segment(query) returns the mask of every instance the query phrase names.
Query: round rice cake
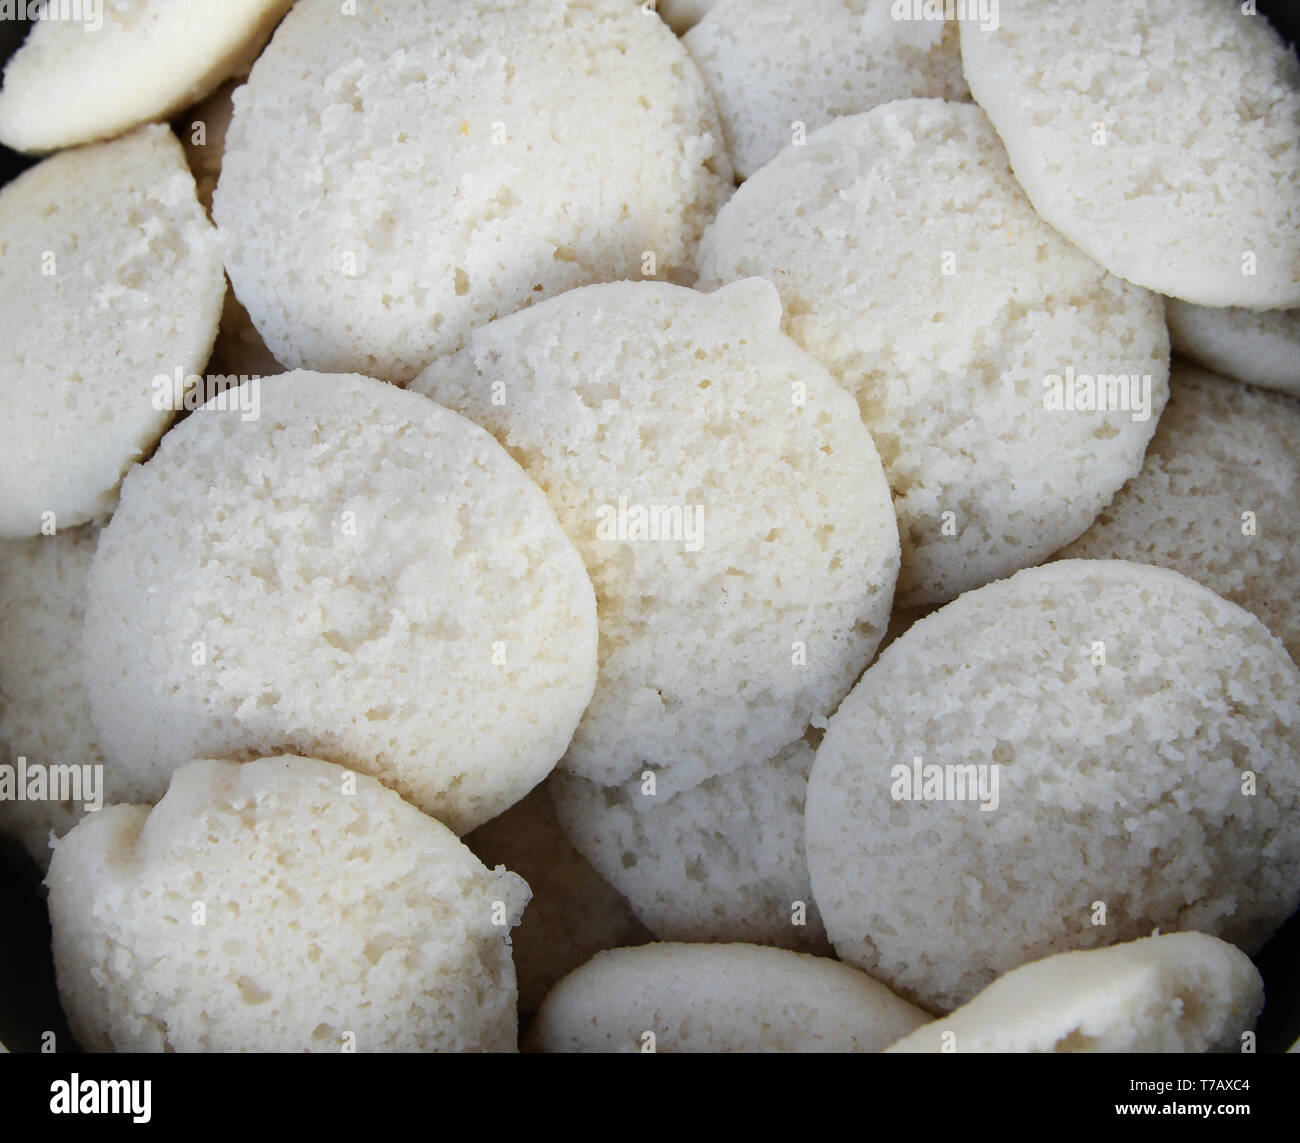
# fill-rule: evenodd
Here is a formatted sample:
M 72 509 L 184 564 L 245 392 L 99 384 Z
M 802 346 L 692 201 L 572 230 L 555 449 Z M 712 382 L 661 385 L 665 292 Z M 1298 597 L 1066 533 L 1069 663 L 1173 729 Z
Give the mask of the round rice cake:
M 1161 929 L 1206 931 L 1254 953 L 1300 903 L 1300 670 L 1257 618 L 1174 571 L 1116 561 L 1067 561 L 1033 569 L 971 593 L 919 622 L 885 651 L 832 718 L 810 776 L 805 840 L 814 895 L 836 953 L 915 1001 L 943 1012 L 963 1004 L 999 975 L 1052 953 L 1115 944 Z
M 550 989 L 563 977 L 602 950 L 643 944 L 653 939 L 621 895 L 575 849 L 558 822 L 550 791 L 554 774 L 517 804 L 465 837 L 465 843 L 487 865 L 503 865 L 526 879 L 533 894 L 521 926 L 511 935 L 521 1014 L 535 1014 Z
M 597 593 L 600 622 L 600 667 L 596 691 L 561 767 L 611 786 L 653 768 L 663 797 L 775 753 L 803 734 L 811 718 L 832 710 L 867 663 L 888 625 L 899 550 L 895 519 L 878 454 L 851 400 L 823 368 L 780 332 L 780 301 L 770 283 L 750 280 L 710 295 L 663 283 L 627 282 L 586 287 L 473 331 L 464 352 L 427 370 L 412 386 L 490 429 L 546 492 L 566 532 L 582 552 Z
M 594 869 L 623 895 L 656 938 L 663 941 L 710 942 L 740 941 L 829 956 L 831 949 L 812 898 L 803 842 L 804 802 L 814 751 L 803 738 L 780 753 L 666 798 L 659 797 L 652 772 L 632 777 L 619 787 L 605 787 L 559 770 L 549 780 L 560 824 Z
M 112 510 L 120 480 L 128 468 L 150 452 L 177 412 L 155 379 L 193 376 L 206 364 L 216 334 L 225 285 L 215 234 L 201 207 L 180 144 L 165 126 L 150 126 L 119 139 L 55 155 L 32 168 L 0 190 L 0 297 L 7 349 L 0 370 L 0 399 L 10 438 L 0 454 L 0 538 L 20 538 L 101 519 Z
M 539 783 L 563 754 L 595 683 L 597 633 L 594 594 L 580 559 L 542 493 L 486 432 L 425 398 L 365 377 L 294 372 L 243 387 L 222 411 L 216 400 L 181 423 L 124 483 L 121 507 L 101 536 L 91 573 L 86 618 L 86 655 L 100 666 L 88 679 L 92 715 L 107 759 L 112 800 L 157 800 L 172 770 L 194 757 L 247 758 L 292 750 L 370 773 L 460 834 L 497 815 Z
M 1059 554 L 1064 559 L 1118 559 L 1170 568 L 1192 578 L 1256 615 L 1286 646 L 1293 659 L 1300 663 L 1300 534 L 1295 526 L 1296 504 L 1300 502 L 1300 402 L 1296 398 L 1242 385 L 1175 360 L 1169 401 L 1140 473 L 1124 486 L 1090 529 Z
M 517 1040 L 516 991 L 509 936 L 530 896 L 526 883 L 510 871 L 486 868 L 444 825 L 422 814 L 378 782 L 315 759 L 281 756 L 245 763 L 199 760 L 179 768 L 157 807 L 114 805 L 84 820 L 57 846 L 47 879 L 58 988 L 71 1031 L 85 1050 L 131 1052 L 515 1051 Z
M 92 807 L 102 806 L 104 761 L 94 732 L 84 680 L 83 632 L 86 591 L 98 533 L 87 527 L 49 537 L 0 542 L 0 765 L 11 766 L 15 789 L 0 792 L 0 833 L 15 835 L 43 871 L 49 866 L 51 833 L 62 836 Z M 69 782 L 63 791 L 77 796 L 60 799 L 50 787 L 51 779 Z M 25 759 L 23 773 L 29 780 L 20 780 L 19 759 Z
M 0 90 L 0 142 L 21 151 L 43 152 L 116 136 L 139 124 L 165 119 L 207 95 L 226 78 L 248 68 L 293 0 L 105 0 L 73 6 L 70 10 L 85 19 L 41 18 L 35 22 L 21 48 L 8 60 Z
M 838 120 L 781 154 L 742 186 L 706 232 L 701 244 L 699 289 L 750 276 L 768 277 L 782 294 L 786 331 L 856 395 L 893 489 L 903 548 L 897 603 L 910 608 L 940 602 L 1044 559 L 1082 533 L 1125 481 L 1137 473 L 1167 394 L 1168 342 L 1161 299 L 1109 275 L 1039 219 L 1013 179 L 996 134 L 977 106 L 933 100 L 904 100 Z
M 870 977 L 838 962 L 791 951 L 744 944 L 661 944 L 602 952 L 557 984 L 526 1034 L 525 1049 L 550 1053 L 605 1052 L 877 1052 L 928 1020 L 927 1013 L 901 999 Z
M 230 280 L 274 356 L 290 367 L 359 372 L 404 384 L 437 357 L 460 347 L 470 328 L 576 286 L 645 275 L 690 282 L 697 236 L 733 184 L 711 96 L 684 48 L 663 23 L 626 0 L 436 0 L 397 8 L 362 4 L 355 15 L 341 14 L 337 0 L 299 0 L 233 100 L 235 108 L 214 205 Z
M 1250 959 L 1233 945 L 1196 931 L 1158 935 L 1111 947 L 1060 953 L 1010 971 L 957 1011 L 920 1028 L 886 1050 L 890 1052 L 980 1052 L 1023 1053 L 1124 1052 L 1195 1053 L 1241 1051 L 1243 1036 L 1252 1031 L 1264 1003 L 1263 981 Z
M 893 0 L 719 0 L 682 40 L 713 92 L 736 176 L 747 178 L 785 148 L 839 117 L 862 112 L 894 100 L 917 97 L 970 99 L 962 71 L 958 34 L 955 21 L 892 19 Z
M 961 44 L 966 79 L 1006 145 L 1017 178 L 1044 219 L 1111 272 L 1152 290 L 1204 306 L 1240 306 L 1266 309 L 1300 305 L 1300 60 L 1253 6 L 1219 0 L 1088 0 L 1001 0 L 996 30 L 963 20 Z
M 1165 304 L 1173 350 L 1210 370 L 1249 384 L 1300 396 L 1300 309 L 1261 311 L 1238 308 L 1208 308 L 1170 299 Z

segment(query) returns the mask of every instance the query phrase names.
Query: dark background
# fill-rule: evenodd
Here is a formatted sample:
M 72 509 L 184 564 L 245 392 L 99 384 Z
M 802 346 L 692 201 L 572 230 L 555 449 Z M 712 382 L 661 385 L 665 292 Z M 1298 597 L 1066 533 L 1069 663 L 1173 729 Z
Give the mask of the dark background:
M 16 842 L 0 837 L 0 1040 L 15 1052 L 40 1051 L 42 1033 L 53 1031 L 58 1052 L 75 1049 L 59 1006 L 49 948 L 49 928 L 37 867 Z M 1255 959 L 1265 982 L 1267 1004 L 1257 1027 L 1260 1052 L 1284 1051 L 1300 1037 L 1300 916 L 1297 912 Z M 1300 39 L 1300 0 L 1256 0 L 1259 9 L 1293 45 Z M 24 22 L 0 20 L 0 59 L 7 59 L 26 32 Z M 0 186 L 35 162 L 0 145 Z

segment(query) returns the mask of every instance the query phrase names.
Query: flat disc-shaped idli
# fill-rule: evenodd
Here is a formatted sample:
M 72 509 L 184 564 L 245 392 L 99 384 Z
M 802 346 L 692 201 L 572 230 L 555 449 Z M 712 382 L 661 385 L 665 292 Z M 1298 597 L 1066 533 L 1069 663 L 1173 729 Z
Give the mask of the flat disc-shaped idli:
M 9 437 L 0 453 L 0 538 L 31 536 L 103 517 L 112 509 L 123 472 L 153 448 L 180 406 L 156 379 L 188 378 L 204 368 L 216 334 L 226 287 L 214 233 L 198 201 L 180 144 L 166 127 L 153 125 L 116 140 L 61 153 L 30 169 L 0 191 L 0 312 L 6 348 L 0 367 L 0 407 Z
M 1166 313 L 1173 350 L 1209 369 L 1242 382 L 1300 396 L 1300 309 L 1259 311 L 1235 307 L 1210 308 L 1170 299 L 1166 303 Z
M 877 1052 L 926 1021 L 928 1015 L 858 970 L 826 958 L 748 944 L 691 944 L 665 943 L 603 952 L 558 983 L 527 1032 L 525 1049 L 550 1053 L 707 1052 Z
M 966 595 L 913 626 L 881 655 L 831 720 L 811 773 L 806 815 L 807 854 L 815 899 L 837 954 L 923 1005 L 946 1011 L 963 1004 L 999 975 L 1049 954 L 1122 942 L 1162 929 L 1206 931 L 1253 953 L 1300 903 L 1300 670 L 1257 618 L 1176 572 L 1117 561 L 1067 561 L 1033 569 Z
M 273 355 L 287 366 L 360 373 L 404 383 L 439 355 L 459 348 L 470 328 L 557 293 L 588 283 L 642 277 L 689 281 L 698 234 L 733 185 L 730 166 L 708 89 L 680 42 L 660 20 L 628 0 L 426 0 L 418 4 L 360 4 L 351 15 L 334 0 L 298 0 L 234 99 L 234 111 L 214 206 L 230 280 Z
M 879 457 L 849 393 L 781 331 L 779 298 L 769 282 L 748 281 L 710 295 L 663 283 L 627 282 L 586 287 L 473 331 L 469 346 L 449 362 L 435 363 L 413 386 L 491 430 L 546 492 L 565 530 L 582 553 L 596 589 L 600 616 L 600 670 L 595 693 L 562 766 L 606 786 L 654 769 L 661 797 L 775 754 L 803 734 L 811 719 L 831 712 L 869 660 L 887 627 L 898 560 L 897 526 Z
M 1201 305 L 1279 308 L 1300 305 L 1300 61 L 1252 4 L 1220 0 L 1000 0 L 996 30 L 968 20 L 960 24 L 965 78 L 1006 145 L 1017 178 L 1043 218 L 1108 270 L 1142 286 Z
M 814 751 L 802 738 L 772 758 L 764 759 L 667 797 L 660 796 L 653 771 L 631 777 L 618 787 L 605 787 L 561 770 L 548 779 L 561 826 L 602 877 L 619 891 L 658 939 L 668 941 L 742 941 L 828 955 L 830 948 L 811 893 L 803 840 L 804 802 Z
M 0 542 L 0 764 L 12 766 L 17 784 L 19 758 L 25 759 L 32 775 L 39 766 L 47 783 L 44 787 L 25 784 L 21 796 L 0 797 L 0 831 L 17 836 L 40 867 L 47 868 L 50 858 L 50 833 L 63 834 L 92 807 L 102 806 L 104 761 L 94 732 L 84 678 L 83 628 L 88 579 L 98 536 L 94 528 L 82 528 L 53 536 Z M 48 778 L 69 782 L 64 791 L 81 795 L 79 799 L 52 797 Z M 56 771 L 50 767 L 80 768 L 75 789 L 71 784 L 72 770 Z M 33 800 L 25 796 L 29 790 L 41 795 Z
M 225 78 L 247 68 L 293 0 L 96 0 L 70 4 L 62 0 L 48 6 L 53 14 L 69 12 L 74 18 L 39 18 L 6 67 L 0 95 L 0 142 L 22 151 L 47 151 L 114 136 L 140 123 L 164 119 L 208 94 Z
M 283 756 L 246 763 L 200 760 L 180 768 L 157 807 L 115 805 L 83 820 L 57 847 L 47 880 L 58 988 L 72 1033 L 90 1051 L 163 1052 L 515 1051 L 516 991 L 509 936 L 529 898 L 528 886 L 512 872 L 487 869 L 450 831 L 371 779 L 313 759 Z
M 996 134 L 977 106 L 935 100 L 904 100 L 841 119 L 811 135 L 804 147 L 789 147 L 739 189 L 707 231 L 700 246 L 701 289 L 753 275 L 774 281 L 784 303 L 786 331 L 854 393 L 881 455 L 895 499 L 904 551 L 898 590 L 901 607 L 935 604 L 1042 560 L 1083 532 L 1122 484 L 1137 472 L 1167 394 L 1168 342 L 1161 299 L 1108 274 L 1039 218 L 1016 183 Z
M 863 112 L 892 100 L 919 97 L 959 100 L 970 98 L 962 72 L 956 22 L 937 20 L 910 21 L 893 19 L 894 0 L 719 0 L 685 36 L 683 41 L 713 91 L 735 172 L 745 179 L 788 145 L 799 145 L 810 132 L 842 116 Z
M 1200 932 L 1159 935 L 1107 948 L 1060 953 L 1010 971 L 954 1013 L 923 1026 L 886 1050 L 890 1052 L 1162 1052 L 1242 1051 L 1243 1037 L 1252 1032 L 1265 998 L 1260 974 L 1247 956 L 1232 945 Z
M 1300 531 L 1297 527 L 1297 505 L 1300 501 L 1300 399 L 1235 383 L 1175 359 L 1171 380 L 1171 396 L 1140 473 L 1129 481 L 1086 533 L 1059 554 L 1066 559 L 1117 559 L 1167 567 L 1198 581 L 1259 617 L 1300 663 Z
M 156 800 L 171 771 L 193 757 L 240 757 L 296 751 L 372 774 L 460 833 L 497 815 L 539 783 L 561 756 L 592 693 L 596 662 L 596 607 L 590 581 L 543 494 L 485 431 L 424 397 L 363 377 L 295 372 L 238 391 L 240 409 L 212 404 L 190 415 L 125 483 L 121 508 L 102 534 L 90 577 L 85 654 L 98 665 L 87 684 L 114 800 Z M 260 393 L 254 420 L 243 412 Z

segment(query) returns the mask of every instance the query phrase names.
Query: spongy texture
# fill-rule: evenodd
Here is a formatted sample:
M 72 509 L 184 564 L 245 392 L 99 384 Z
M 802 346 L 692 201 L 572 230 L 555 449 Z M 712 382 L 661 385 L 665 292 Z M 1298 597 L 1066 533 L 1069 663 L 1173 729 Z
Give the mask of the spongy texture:
M 424 398 L 364 377 L 296 372 L 260 382 L 260 417 L 201 409 L 166 436 L 154 458 L 126 480 L 120 509 L 102 534 L 92 569 L 86 623 L 87 654 L 100 666 L 87 681 L 94 721 L 108 760 L 113 800 L 156 800 L 174 768 L 195 757 L 247 757 L 287 751 L 316 756 L 372 774 L 460 833 L 497 815 L 540 782 L 563 753 L 593 689 L 596 659 L 596 601 L 579 557 L 540 491 L 486 432 Z
M 79 6 L 88 12 L 100 11 L 102 27 L 85 20 L 39 19 L 21 48 L 9 59 L 0 91 L 0 142 L 24 151 L 47 151 L 114 136 L 149 120 L 162 120 L 208 94 L 227 77 L 248 66 L 293 0 L 104 0 Z
M 471 327 L 572 287 L 648 274 L 690 282 L 697 237 L 733 184 L 711 96 L 685 50 L 663 23 L 627 0 L 445 0 L 361 6 L 356 15 L 341 15 L 336 0 L 299 0 L 235 97 L 235 112 L 214 207 L 233 286 L 275 357 L 291 367 L 360 372 L 403 383 L 441 354 L 457 349 Z
M 1173 349 L 1204 367 L 1243 382 L 1300 396 L 1300 309 L 1260 311 L 1232 307 L 1224 308 L 1201 307 L 1170 298 L 1166 303 L 1166 313 Z
M 1204 931 L 1254 953 L 1300 901 L 1300 671 L 1258 619 L 1174 571 L 1116 561 L 1064 561 L 973 591 L 915 625 L 883 653 L 831 720 L 810 777 L 806 817 L 807 854 L 815 897 L 837 954 L 927 1007 L 945 1012 L 963 1004 L 1000 974 L 1049 954 L 1134 940 L 1157 929 Z M 919 757 L 923 766 L 964 767 L 966 790 L 908 789 Z M 992 765 L 983 794 L 998 780 L 997 801 L 972 799 L 969 782 Z
M 686 944 L 662 943 L 601 953 L 557 984 L 526 1034 L 525 1049 L 553 1053 L 590 1052 L 634 1052 L 651 1050 L 647 1033 L 653 1033 L 654 1052 L 877 1052 L 926 1021 L 926 1014 L 866 975 L 836 961 L 785 950 L 745 944 Z
M 1137 472 L 1167 392 L 1168 340 L 1160 298 L 1107 274 L 1039 219 L 1015 182 L 996 134 L 977 106 L 934 100 L 904 100 L 838 120 L 782 153 L 739 189 L 703 237 L 700 253 L 701 289 L 752 275 L 770 278 L 781 292 L 787 332 L 855 393 L 893 489 L 903 547 L 898 603 L 908 608 L 938 602 L 1040 561 L 1082 533 L 1122 484 Z M 1058 411 L 1048 407 L 1048 378 L 1075 375 L 1150 376 L 1149 410 Z
M 741 941 L 829 955 L 831 949 L 811 894 L 803 841 L 804 802 L 814 751 L 803 739 L 771 757 L 665 798 L 652 794 L 649 780 L 637 774 L 617 787 L 605 787 L 559 770 L 549 779 L 561 826 L 601 876 L 625 896 L 638 916 L 660 941 Z
M 912 1033 L 886 1050 L 893 1052 L 1124 1052 L 1193 1053 L 1241 1051 L 1242 1035 L 1252 1031 L 1264 1002 L 1263 980 L 1249 958 L 1234 946 L 1202 933 L 1186 932 L 1155 936 L 1107 948 L 1062 953 L 1024 966 L 1004 975 L 959 1010 Z
M 1085 534 L 1061 553 L 1064 558 L 1118 559 L 1167 567 L 1198 581 L 1255 614 L 1285 643 L 1293 659 L 1300 663 L 1300 534 L 1295 526 L 1297 505 L 1300 501 L 1300 400 L 1239 384 L 1176 360 L 1171 378 L 1171 397 L 1140 473 L 1125 486 Z
M 516 991 L 509 936 L 530 896 L 526 883 L 502 868 L 489 870 L 447 829 L 371 779 L 313 759 L 282 756 L 246 763 L 200 760 L 180 768 L 158 806 L 112 806 L 85 820 L 58 844 L 47 879 L 57 980 L 69 1027 L 83 1048 L 93 1051 L 514 1051 L 516 1042 Z
M 182 144 L 196 181 L 199 200 L 210 213 L 212 195 L 220 176 L 226 136 L 232 115 L 232 94 L 241 81 L 229 81 L 189 112 L 179 126 Z M 239 301 L 232 288 L 228 288 L 210 364 L 209 372 L 216 375 L 241 377 L 270 376 L 281 373 L 284 369 L 267 348 L 245 308 Z
M 657 0 L 655 7 L 665 22 L 678 34 L 684 34 L 698 22 L 719 0 Z
M 166 127 L 154 125 L 114 141 L 59 154 L 30 169 L 0 191 L 0 298 L 6 349 L 0 369 L 0 397 L 9 437 L 0 453 L 0 536 L 10 538 L 40 534 L 45 512 L 53 512 L 58 527 L 72 527 L 110 512 L 122 474 L 153 447 L 175 414 L 155 407 L 154 377 L 180 369 L 185 377 L 201 370 L 213 346 L 225 284 L 213 230 L 195 196 L 195 186 L 179 143 Z
M 465 843 L 488 865 L 503 865 L 525 878 L 533 893 L 525 918 L 512 936 L 521 1014 L 534 1014 L 555 983 L 601 950 L 643 944 L 653 938 L 618 892 L 602 879 L 568 839 L 557 820 L 550 789 L 554 774 L 524 799 L 465 838 Z
M 668 284 L 626 282 L 587 287 L 474 331 L 469 346 L 453 360 L 432 366 L 413 386 L 492 430 L 547 493 L 564 527 L 583 554 L 596 589 L 600 616 L 600 671 L 595 694 L 562 767 L 602 784 L 615 785 L 649 767 L 657 771 L 661 797 L 773 754 L 800 736 L 813 716 L 831 711 L 869 659 L 887 626 L 898 557 L 896 524 L 879 458 L 850 398 L 819 365 L 780 332 L 780 301 L 770 283 L 751 280 L 711 296 Z M 658 508 L 658 538 L 648 529 Z
M 1044 219 L 1113 273 L 1153 290 L 1205 306 L 1300 307 L 1300 61 L 1263 17 L 1226 0 L 1088 0 L 1001 0 L 996 31 L 963 20 L 960 40 L 967 82 L 1005 141 L 1017 178 Z
M 894 20 L 890 15 L 895 0 L 719 0 L 683 40 L 713 93 L 736 175 L 746 179 L 794 140 L 797 123 L 802 136 L 843 116 L 863 112 L 892 100 L 920 97 L 960 100 L 970 98 L 962 70 L 957 28 L 954 22 Z
M 102 766 L 104 762 L 94 733 L 83 677 L 84 659 L 82 635 L 87 584 L 97 538 L 95 530 L 88 527 L 48 537 L 0 542 L 0 764 L 16 766 L 18 757 L 42 766 Z M 43 871 L 50 860 L 50 833 L 63 834 L 83 815 L 85 802 L 0 800 L 0 831 L 17 836 Z

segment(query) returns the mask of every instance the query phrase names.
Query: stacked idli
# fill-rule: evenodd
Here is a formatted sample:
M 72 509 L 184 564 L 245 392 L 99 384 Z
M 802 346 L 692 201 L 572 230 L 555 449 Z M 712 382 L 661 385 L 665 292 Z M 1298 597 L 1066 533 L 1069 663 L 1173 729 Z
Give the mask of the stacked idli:
M 996 29 L 965 20 L 960 25 L 964 71 L 974 97 L 998 130 L 1018 180 L 1041 217 L 1109 271 L 1148 289 L 1201 306 L 1273 309 L 1300 306 L 1300 79 L 1300 59 L 1252 5 L 1208 0 L 1151 0 L 1138 6 L 1124 0 L 1000 0 Z
M 814 896 L 837 954 L 928 1009 L 947 1011 L 964 1004 L 999 975 L 1050 954 L 1109 945 L 1149 935 L 1153 929 L 1194 930 L 1220 937 L 1252 955 L 1300 904 L 1300 672 L 1282 644 L 1256 617 L 1174 571 L 1119 561 L 1071 560 L 1033 569 L 967 594 L 914 625 L 882 654 L 830 721 L 811 773 L 806 810 L 807 854 Z
M 785 312 L 783 328 L 853 393 L 881 455 L 894 497 L 903 544 L 897 602 L 906 608 L 935 604 L 1042 560 L 1082 533 L 1125 481 L 1137 473 L 1167 395 L 1168 341 L 1161 299 L 1108 273 L 1040 219 L 1014 179 L 997 135 L 979 107 L 937 100 L 902 100 L 837 120 L 779 155 L 745 183 L 719 213 L 701 241 L 699 286 L 706 289 L 753 275 L 776 284 Z M 1111 379 L 1099 400 L 1098 377 Z
M 310 758 L 271 757 L 248 763 L 200 760 L 179 768 L 157 807 L 116 805 L 86 819 L 58 844 L 47 879 L 59 991 L 73 1033 L 84 1048 L 99 1051 L 513 1051 L 516 1044 L 516 987 L 508 936 L 528 899 L 528 886 L 512 873 L 485 868 L 450 830 L 368 777 Z
M 541 487 L 592 576 L 599 613 L 599 669 L 595 692 L 561 764 L 565 770 L 611 788 L 651 770 L 664 797 L 775 754 L 802 736 L 811 719 L 831 712 L 871 657 L 887 628 L 898 565 L 897 527 L 880 459 L 850 397 L 822 366 L 782 333 L 778 294 L 769 282 L 750 280 L 707 295 L 669 284 L 628 282 L 588 286 L 474 330 L 464 351 L 424 372 L 412 387 L 487 427 Z
M 596 603 L 586 571 L 542 493 L 487 432 L 425 398 L 367 378 L 296 372 L 242 386 L 240 408 L 205 405 L 166 437 L 155 456 L 128 476 L 119 509 L 101 534 L 88 585 L 84 646 L 102 665 L 86 681 L 113 801 L 156 801 L 174 769 L 200 756 L 241 759 L 289 751 L 338 763 L 377 777 L 460 834 L 485 822 L 520 799 L 543 779 L 566 749 L 592 693 L 596 671 Z M 242 397 L 256 397 L 257 417 L 246 420 Z
M 215 339 L 225 286 L 214 232 L 202 209 L 181 146 L 165 126 L 150 126 L 109 142 L 62 152 L 29 169 L 0 191 L 0 286 L 8 348 L 0 367 L 0 401 L 11 436 L 0 457 L 0 538 L 34 536 L 104 518 L 113 508 L 122 474 L 152 450 L 182 404 L 173 392 L 204 367 Z
M 708 88 L 679 41 L 662 22 L 627 0 L 513 0 L 489 5 L 448 0 L 341 8 L 335 0 L 298 0 L 234 97 L 234 112 L 214 204 L 225 263 L 235 290 L 274 357 L 289 367 L 364 374 L 404 384 L 437 357 L 460 348 L 472 328 L 544 298 L 588 283 L 644 276 L 690 282 L 698 235 L 732 186 L 731 169 Z
M 56 13 L 38 22 L 0 88 L 0 140 L 34 153 L 72 145 L 0 191 L 0 281 L 12 350 L 0 384 L 14 442 L 0 470 L 0 785 L 15 764 L 85 766 L 106 806 L 0 797 L 0 825 L 44 864 L 60 997 L 80 1045 L 94 1051 L 515 1051 L 521 1013 L 533 1051 L 1233 1051 L 1248 1043 L 1264 997 L 1252 957 L 1300 901 L 1300 671 L 1295 664 L 1296 334 L 1300 297 L 1300 64 L 1261 18 L 1217 0 L 1004 0 L 992 19 L 876 0 L 520 0 L 342 5 L 326 0 L 114 0 L 94 37 Z M 180 398 L 205 368 L 204 406 Z

